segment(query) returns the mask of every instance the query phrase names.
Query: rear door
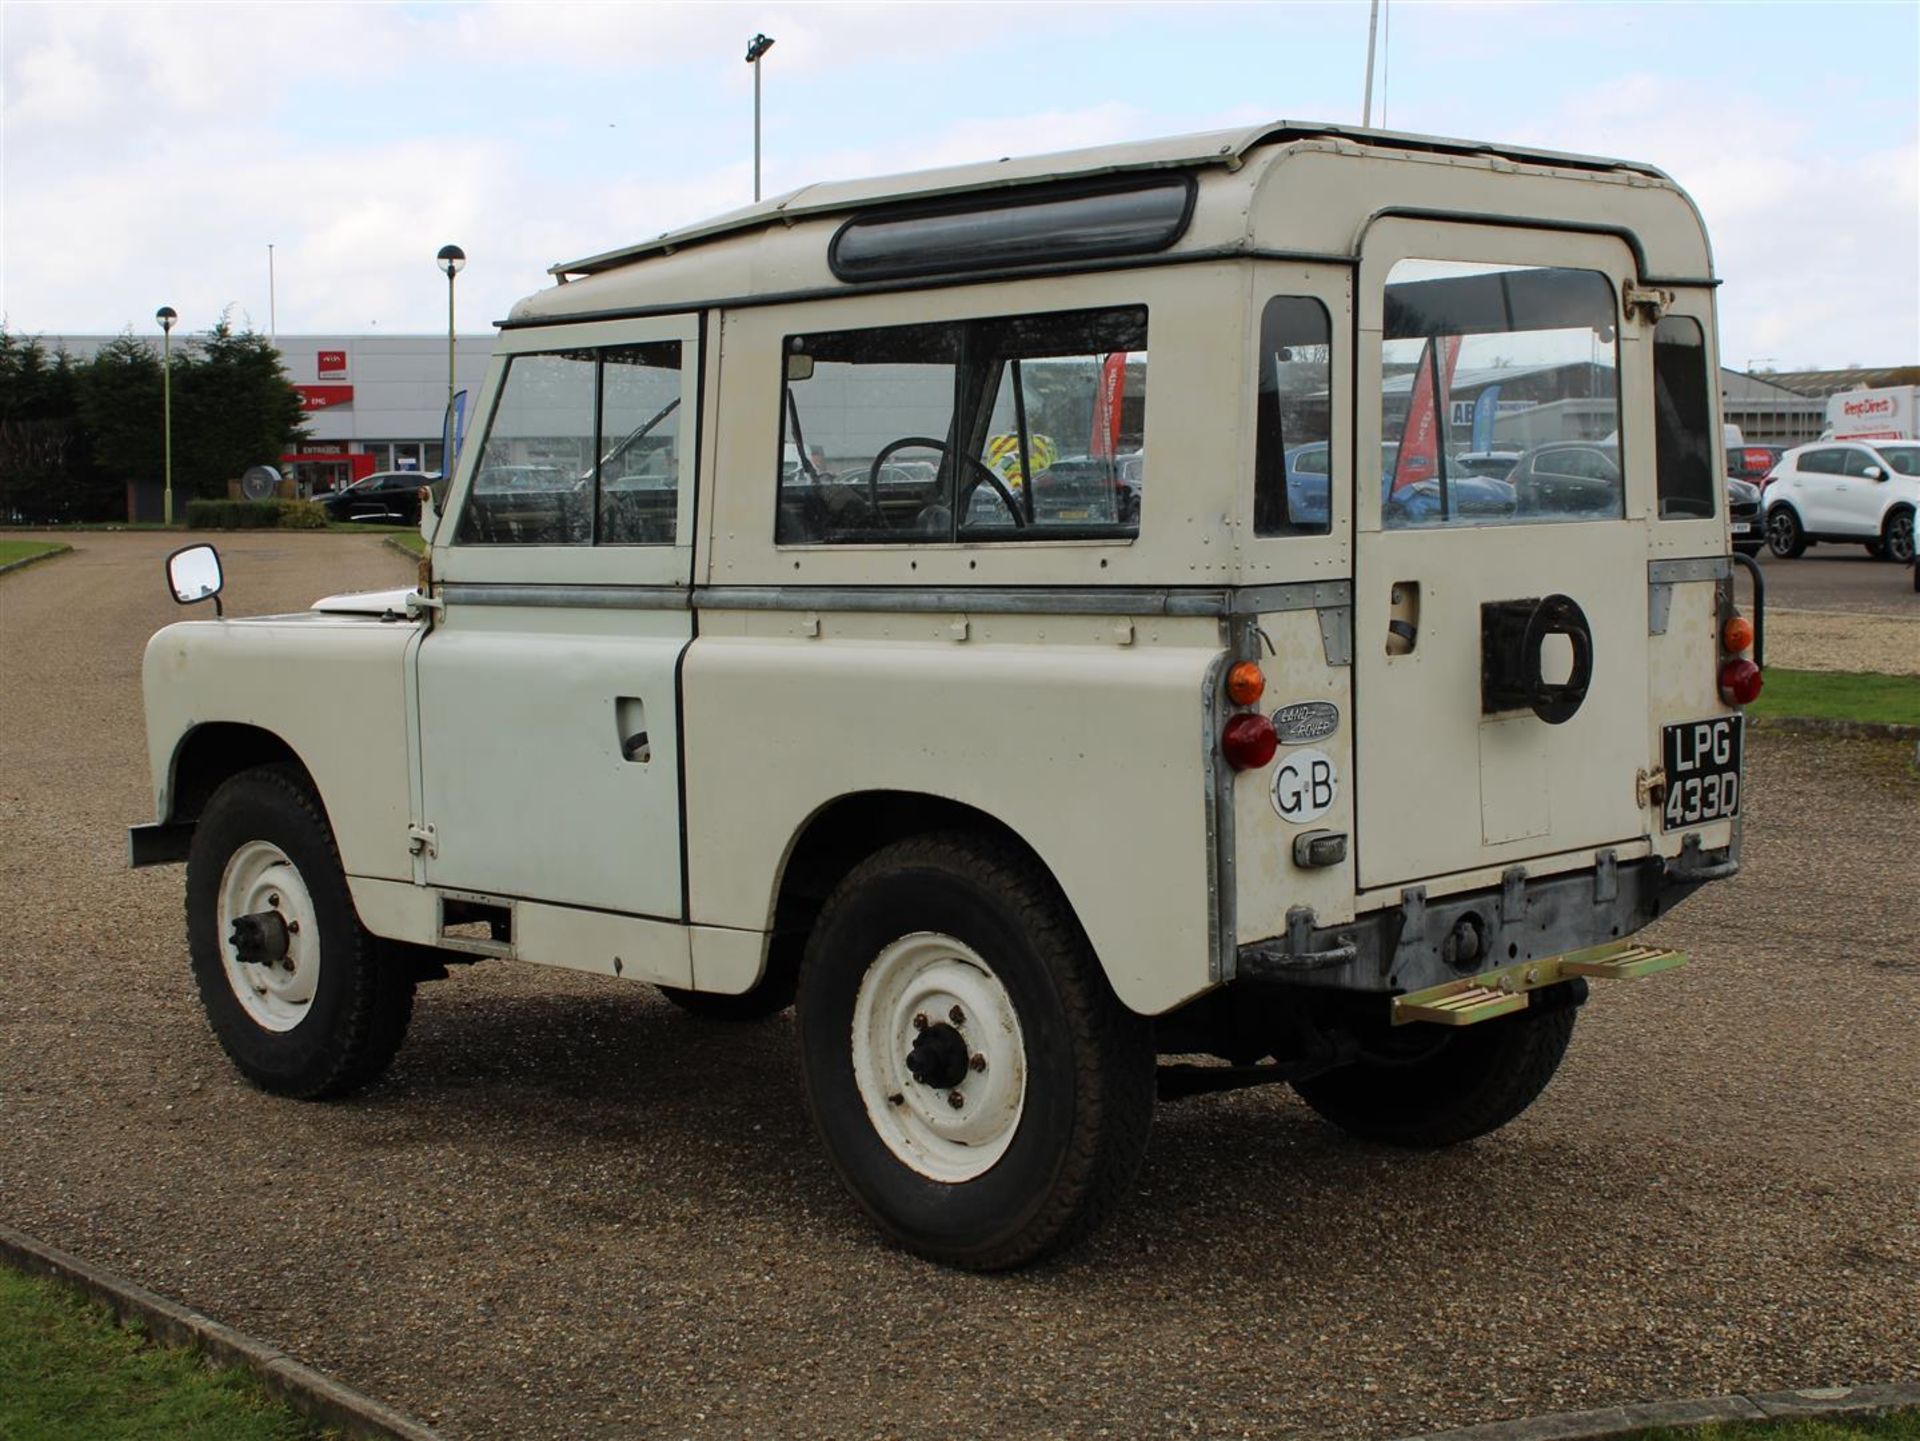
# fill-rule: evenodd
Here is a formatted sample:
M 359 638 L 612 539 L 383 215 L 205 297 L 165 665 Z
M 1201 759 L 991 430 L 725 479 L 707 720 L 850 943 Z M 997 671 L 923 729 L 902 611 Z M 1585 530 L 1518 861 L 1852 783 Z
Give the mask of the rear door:
M 1556 857 L 1566 866 L 1589 863 L 1591 850 L 1645 834 L 1635 775 L 1648 764 L 1648 535 L 1652 459 L 1649 433 L 1648 327 L 1622 318 L 1621 287 L 1635 277 L 1630 250 L 1614 239 L 1388 219 L 1371 228 L 1359 270 L 1354 563 L 1357 881 L 1363 891 Z M 1536 449 L 1580 441 L 1581 473 L 1544 479 L 1524 461 L 1511 484 L 1467 476 L 1452 456 L 1467 449 Z

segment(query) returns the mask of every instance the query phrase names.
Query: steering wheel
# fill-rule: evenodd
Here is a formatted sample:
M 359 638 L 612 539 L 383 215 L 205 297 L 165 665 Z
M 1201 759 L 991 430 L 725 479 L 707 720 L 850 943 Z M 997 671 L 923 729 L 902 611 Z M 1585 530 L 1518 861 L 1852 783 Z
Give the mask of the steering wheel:
M 984 480 L 993 487 L 1005 504 L 1016 528 L 1024 528 L 1027 522 L 1020 506 L 1011 491 L 997 474 L 977 456 L 966 454 L 960 458 L 978 471 L 980 477 L 961 487 L 956 499 L 957 514 L 964 515 L 967 500 Z M 952 453 L 945 441 L 923 436 L 900 437 L 883 447 L 876 455 L 870 467 L 868 480 L 869 502 L 876 514 L 884 515 L 879 504 L 879 475 L 885 460 L 896 451 L 906 448 L 929 448 L 949 457 Z

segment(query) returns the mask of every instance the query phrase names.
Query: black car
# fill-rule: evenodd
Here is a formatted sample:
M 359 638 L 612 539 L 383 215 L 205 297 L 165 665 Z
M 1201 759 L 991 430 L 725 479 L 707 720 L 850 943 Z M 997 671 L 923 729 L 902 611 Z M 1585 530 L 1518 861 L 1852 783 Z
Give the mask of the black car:
M 315 497 L 316 502 L 326 509 L 329 520 L 415 525 L 420 521 L 419 490 L 439 478 L 437 473 L 417 471 L 389 471 L 374 473 L 340 490 Z
M 1756 556 L 1765 545 L 1765 526 L 1760 514 L 1761 490 L 1757 483 L 1730 476 L 1727 480 L 1729 527 L 1733 548 L 1744 554 Z
M 1622 485 L 1617 446 L 1609 441 L 1555 441 L 1533 447 L 1523 453 L 1506 478 L 1516 493 L 1516 512 L 1523 517 L 1563 518 L 1622 514 Z

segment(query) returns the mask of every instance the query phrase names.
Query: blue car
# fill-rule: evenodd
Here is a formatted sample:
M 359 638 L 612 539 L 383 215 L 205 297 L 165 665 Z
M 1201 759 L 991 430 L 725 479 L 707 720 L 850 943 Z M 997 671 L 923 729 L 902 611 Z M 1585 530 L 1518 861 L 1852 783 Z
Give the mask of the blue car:
M 1327 526 L 1329 518 L 1329 446 L 1324 441 L 1291 448 L 1285 452 L 1288 515 L 1293 524 L 1306 530 Z M 1448 475 L 1450 510 L 1453 517 L 1491 517 L 1512 515 L 1516 508 L 1516 491 L 1507 481 L 1462 470 Z M 1429 523 L 1441 518 L 1440 489 L 1437 479 L 1428 479 L 1405 488 L 1386 503 L 1384 523 L 1394 527 Z M 1397 442 L 1383 442 L 1381 471 L 1383 491 L 1391 482 L 1399 450 Z

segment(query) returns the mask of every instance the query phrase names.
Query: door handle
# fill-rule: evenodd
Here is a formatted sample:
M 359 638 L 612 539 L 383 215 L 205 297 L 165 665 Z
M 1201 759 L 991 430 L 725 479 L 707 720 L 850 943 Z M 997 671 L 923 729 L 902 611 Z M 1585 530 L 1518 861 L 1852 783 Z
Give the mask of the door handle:
M 616 735 L 623 761 L 644 764 L 651 761 L 651 746 L 645 715 L 644 703 L 639 697 L 621 696 L 614 699 Z

